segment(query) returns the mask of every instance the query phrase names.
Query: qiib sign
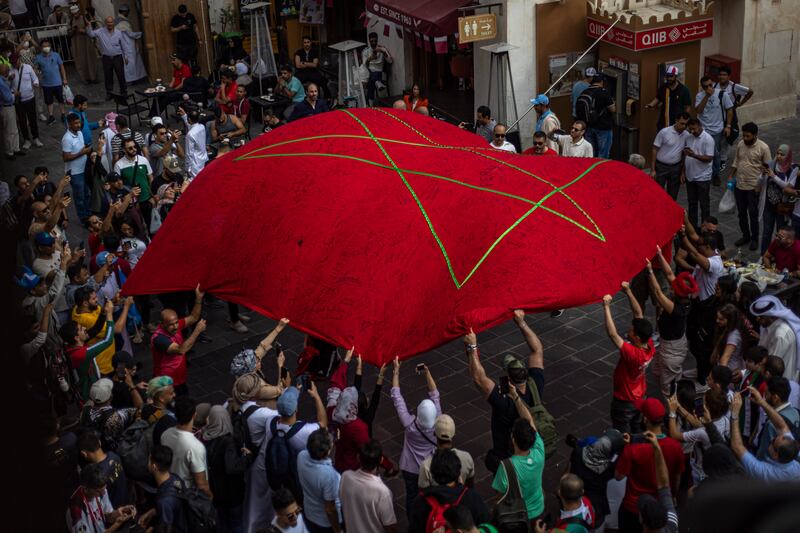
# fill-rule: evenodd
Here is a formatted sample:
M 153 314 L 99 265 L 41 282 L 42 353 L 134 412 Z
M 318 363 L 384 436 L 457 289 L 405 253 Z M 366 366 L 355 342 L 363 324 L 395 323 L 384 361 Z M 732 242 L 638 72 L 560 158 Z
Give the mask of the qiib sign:
M 713 36 L 713 19 L 705 19 L 685 23 L 637 31 L 636 32 L 616 27 L 611 29 L 602 40 L 631 50 L 639 51 L 694 41 Z M 611 25 L 606 22 L 587 17 L 587 36 L 598 39 Z

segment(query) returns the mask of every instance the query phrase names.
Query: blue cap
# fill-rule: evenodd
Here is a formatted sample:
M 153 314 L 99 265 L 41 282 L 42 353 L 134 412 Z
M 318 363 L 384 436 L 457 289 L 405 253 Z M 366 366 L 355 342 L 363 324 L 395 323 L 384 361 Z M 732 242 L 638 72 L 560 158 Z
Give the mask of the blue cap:
M 107 257 L 110 253 L 107 251 L 101 251 L 96 255 L 95 259 L 97 267 L 100 268 L 106 263 Z M 113 256 L 112 264 L 116 263 L 118 257 Z
M 547 95 L 543 94 L 539 94 L 536 98 L 532 99 L 531 102 L 534 105 L 549 105 L 549 99 Z
M 36 233 L 35 238 L 35 242 L 37 245 L 48 246 L 52 246 L 55 242 L 55 238 L 48 232 L 41 231 L 41 232 Z
M 42 278 L 33 272 L 27 267 L 23 267 L 24 271 L 23 275 L 19 278 L 17 280 L 18 285 L 29 291 L 36 287 L 40 283 Z
M 297 409 L 299 394 L 299 390 L 295 387 L 289 387 L 288 389 L 284 390 L 277 400 L 277 410 L 280 415 L 286 417 L 294 415 L 296 413 Z

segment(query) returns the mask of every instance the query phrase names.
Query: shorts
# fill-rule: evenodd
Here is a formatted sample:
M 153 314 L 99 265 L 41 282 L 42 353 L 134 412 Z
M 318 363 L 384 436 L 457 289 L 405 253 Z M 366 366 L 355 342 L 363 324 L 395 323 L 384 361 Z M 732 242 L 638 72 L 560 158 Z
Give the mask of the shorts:
M 50 105 L 56 100 L 62 104 L 64 103 L 63 94 L 63 86 L 60 85 L 52 87 L 44 86 L 42 88 L 44 97 L 44 101 L 46 105 Z

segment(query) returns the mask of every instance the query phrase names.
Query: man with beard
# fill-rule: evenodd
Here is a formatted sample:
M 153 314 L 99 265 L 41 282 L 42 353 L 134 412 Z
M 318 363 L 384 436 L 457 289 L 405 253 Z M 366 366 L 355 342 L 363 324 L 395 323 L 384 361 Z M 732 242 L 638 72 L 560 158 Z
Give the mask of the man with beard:
M 292 113 L 288 120 L 290 122 L 309 116 L 315 115 L 329 111 L 329 107 L 324 99 L 319 100 L 319 87 L 314 83 L 309 83 L 306 87 L 306 98 L 301 102 L 295 105 Z
M 111 327 L 113 339 L 113 322 L 110 326 L 104 319 L 102 309 L 98 304 L 97 292 L 89 287 L 83 287 L 75 291 L 75 306 L 72 310 L 71 317 L 76 324 L 86 329 L 88 334 L 85 342 L 89 348 L 98 343 L 103 343 L 106 338 L 107 330 Z M 113 370 L 111 359 L 115 351 L 113 340 L 106 348 L 96 355 L 95 360 L 100 375 L 110 374 Z
M 649 103 L 645 105 L 645 109 L 651 109 L 663 106 L 662 112 L 659 115 L 657 127 L 660 130 L 675 122 L 681 113 L 691 113 L 692 101 L 689 89 L 678 81 L 679 69 L 675 65 L 666 67 L 665 73 L 664 84 L 658 89 L 657 96 Z
M 758 249 L 759 233 L 759 198 L 761 187 L 759 181 L 771 158 L 771 153 L 767 144 L 758 139 L 758 126 L 751 121 L 742 126 L 742 138 L 736 146 L 735 155 L 729 180 L 734 181 L 736 186 L 734 190 L 736 202 L 739 224 L 743 236 L 735 242 L 736 247 L 749 243 L 749 249 L 754 250 Z

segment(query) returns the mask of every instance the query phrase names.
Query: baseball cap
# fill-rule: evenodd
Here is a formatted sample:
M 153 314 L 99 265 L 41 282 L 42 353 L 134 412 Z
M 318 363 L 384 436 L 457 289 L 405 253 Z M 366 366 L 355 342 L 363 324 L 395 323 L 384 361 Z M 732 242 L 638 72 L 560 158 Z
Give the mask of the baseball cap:
M 150 119 L 151 126 L 159 125 L 163 125 L 163 119 L 159 116 L 155 116 Z
M 110 400 L 112 395 L 113 385 L 113 380 L 106 378 L 101 378 L 91 386 L 89 393 L 90 399 L 96 404 L 101 404 Z
M 658 400 L 654 398 L 643 398 L 634 402 L 635 408 L 640 411 L 645 418 L 652 422 L 656 422 L 662 420 L 665 415 L 665 409 L 662 403 Z
M 455 424 L 453 418 L 446 414 L 442 414 L 437 417 L 434 424 L 434 433 L 437 439 L 444 441 L 452 441 L 455 434 Z
M 171 172 L 176 172 L 181 170 L 180 160 L 175 155 L 172 155 L 164 157 L 164 165 L 167 170 Z
M 30 291 L 34 288 L 40 283 L 42 278 L 36 274 L 27 267 L 23 267 L 25 271 L 21 277 L 17 279 L 17 283 L 23 288 Z
M 531 100 L 531 104 L 536 105 L 549 105 L 549 99 L 547 95 L 543 94 L 539 94 L 537 97 Z
M 668 67 L 667 67 L 665 71 L 665 75 L 668 76 L 678 76 L 680 72 L 679 73 L 679 68 L 676 66 L 672 65 Z
M 277 412 L 282 416 L 292 416 L 297 410 L 299 391 L 296 387 L 289 387 L 280 395 L 276 403 Z
M 105 251 L 100 251 L 95 257 L 95 261 L 98 268 L 101 268 L 106 262 L 109 252 Z M 114 256 L 112 260 L 112 264 L 116 263 L 118 257 Z
M 121 181 L 122 179 L 121 175 L 119 173 L 115 172 L 111 172 L 107 174 L 106 179 L 106 183 L 116 182 L 117 181 Z
M 35 244 L 43 246 L 52 246 L 55 242 L 55 238 L 48 232 L 41 231 L 41 232 L 36 233 L 35 238 Z
M 585 69 L 584 73 L 585 77 L 593 77 L 598 75 L 597 70 L 593 67 L 589 67 Z

